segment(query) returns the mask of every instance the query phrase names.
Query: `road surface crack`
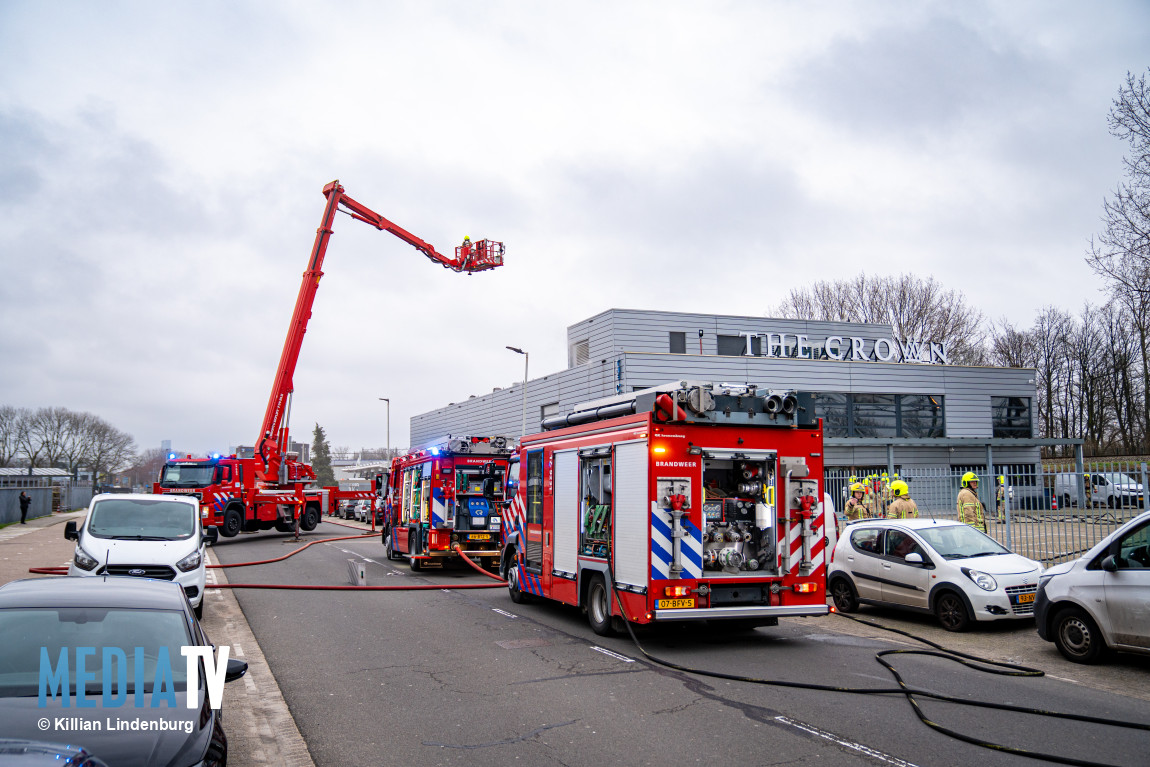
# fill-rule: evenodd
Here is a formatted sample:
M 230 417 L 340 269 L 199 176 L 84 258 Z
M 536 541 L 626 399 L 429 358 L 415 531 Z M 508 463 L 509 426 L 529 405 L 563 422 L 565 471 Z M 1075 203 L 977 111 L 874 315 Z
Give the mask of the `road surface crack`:
M 464 749 L 469 750 L 514 744 L 531 738 L 547 730 L 574 724 L 579 720 L 573 720 L 565 722 L 541 726 L 525 734 L 493 742 L 474 744 L 453 744 L 423 741 L 421 745 L 445 748 Z

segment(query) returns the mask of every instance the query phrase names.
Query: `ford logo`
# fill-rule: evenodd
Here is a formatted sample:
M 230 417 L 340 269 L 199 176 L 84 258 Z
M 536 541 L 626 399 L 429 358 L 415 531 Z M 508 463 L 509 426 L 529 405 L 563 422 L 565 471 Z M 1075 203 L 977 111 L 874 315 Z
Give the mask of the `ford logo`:
M 129 570 L 128 571 L 128 575 L 135 576 L 142 576 L 146 574 L 146 570 L 138 568 L 134 568 Z

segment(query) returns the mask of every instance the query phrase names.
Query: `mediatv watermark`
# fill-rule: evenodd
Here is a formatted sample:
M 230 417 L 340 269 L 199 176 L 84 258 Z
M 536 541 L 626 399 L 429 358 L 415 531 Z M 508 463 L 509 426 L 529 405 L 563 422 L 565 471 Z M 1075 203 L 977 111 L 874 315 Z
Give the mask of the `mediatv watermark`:
M 46 647 L 41 647 L 38 692 L 38 707 L 47 707 L 49 700 L 60 699 L 61 707 L 92 708 L 118 708 L 131 705 L 140 708 L 176 708 L 178 704 L 175 676 L 168 646 L 162 646 L 149 652 L 143 647 L 127 649 L 116 647 L 89 647 L 61 648 L 54 663 Z M 202 661 L 208 700 L 213 710 L 221 707 L 230 646 L 218 646 L 218 663 L 211 646 L 182 646 L 180 653 L 184 656 L 186 675 L 179 681 L 186 682 L 186 709 L 198 708 L 199 669 Z M 107 729 L 160 729 L 156 727 L 109 727 Z M 129 663 L 132 673 L 131 695 L 128 687 Z M 91 692 L 98 684 L 100 694 Z

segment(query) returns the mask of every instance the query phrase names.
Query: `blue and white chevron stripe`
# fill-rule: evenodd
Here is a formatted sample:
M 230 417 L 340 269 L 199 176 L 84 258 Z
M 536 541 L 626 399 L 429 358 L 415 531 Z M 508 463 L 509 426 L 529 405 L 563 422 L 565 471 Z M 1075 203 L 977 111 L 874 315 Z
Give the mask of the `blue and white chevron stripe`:
M 669 511 L 653 506 L 651 514 L 651 580 L 672 580 L 671 569 L 673 548 L 672 537 L 672 517 Z M 682 571 L 678 577 L 699 579 L 702 575 L 702 535 L 699 528 L 685 516 L 681 518 L 681 524 L 689 535 L 680 541 Z
M 445 498 L 442 488 L 436 487 L 432 491 L 431 518 L 431 526 L 434 528 L 440 528 L 444 526 L 445 522 Z

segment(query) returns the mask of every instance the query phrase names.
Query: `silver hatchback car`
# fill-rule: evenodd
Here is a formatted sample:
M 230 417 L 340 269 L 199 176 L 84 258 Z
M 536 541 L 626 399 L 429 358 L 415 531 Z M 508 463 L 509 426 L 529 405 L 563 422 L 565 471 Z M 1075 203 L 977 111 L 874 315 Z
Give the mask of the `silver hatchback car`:
M 1077 560 L 1052 566 L 1042 576 L 1036 604 L 1037 631 L 1040 637 L 1055 644 L 1064 657 L 1077 663 L 1096 663 L 1113 650 L 1150 654 L 1150 512 L 1144 512 L 1120 527 Z
M 1013 553 L 991 538 L 968 525 L 950 520 L 919 519 L 867 520 L 848 525 L 834 548 L 828 571 L 828 589 L 839 612 L 852 613 L 862 603 L 902 608 L 935 615 L 947 631 L 963 631 L 974 621 L 1031 618 L 1034 614 L 1034 603 L 1042 564 Z

